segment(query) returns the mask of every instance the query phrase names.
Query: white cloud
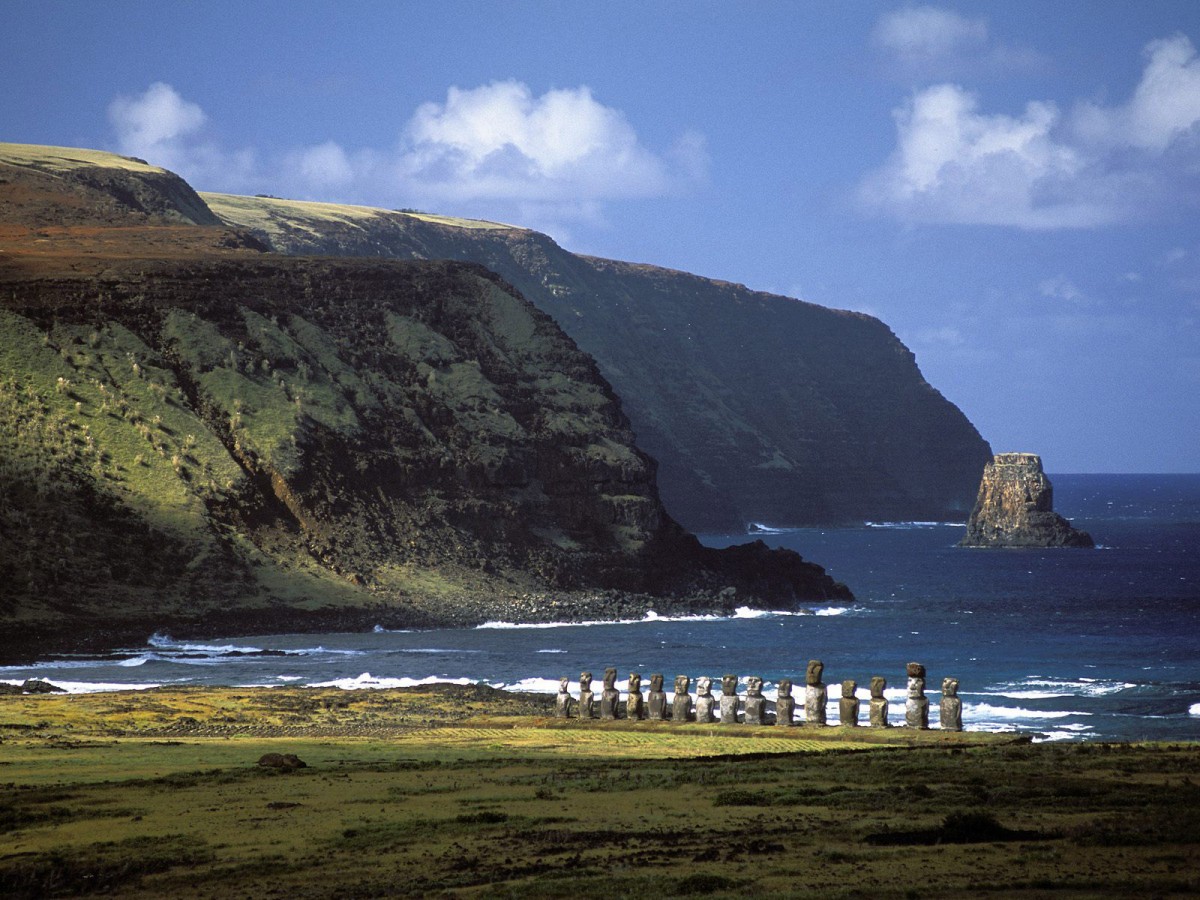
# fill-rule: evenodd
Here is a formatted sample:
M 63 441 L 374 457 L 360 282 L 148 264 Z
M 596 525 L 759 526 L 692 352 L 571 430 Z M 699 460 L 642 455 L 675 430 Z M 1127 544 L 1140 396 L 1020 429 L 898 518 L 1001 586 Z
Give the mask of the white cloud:
M 1200 61 L 1190 40 L 1181 33 L 1170 38 L 1152 42 L 1144 49 L 1147 63 L 1141 80 L 1129 101 L 1123 106 L 1106 108 L 1090 103 L 1081 103 L 1075 114 L 1074 130 L 1082 140 L 1102 145 L 1125 146 L 1161 153 L 1177 138 L 1195 129 L 1196 123 L 1200 121 Z
M 1200 117 L 1200 65 L 1190 42 L 1181 36 L 1147 46 L 1148 65 L 1131 99 L 1125 105 L 1107 108 L 1083 103 L 1065 118 L 1053 103 L 1033 101 L 1017 116 L 981 111 L 979 97 L 954 84 L 938 84 L 918 91 L 894 113 L 898 146 L 883 167 L 867 176 L 860 187 L 860 198 L 866 207 L 911 223 L 991 224 L 1033 229 L 1093 227 L 1144 215 L 1200 193 L 1200 141 L 1193 140 Z
M 183 100 L 173 88 L 161 82 L 155 82 L 141 95 L 133 98 L 121 96 L 113 100 L 108 109 L 109 118 L 117 132 L 120 151 L 127 155 L 169 157 L 174 158 L 179 141 L 200 128 L 206 121 L 206 116 L 198 105 Z
M 621 112 L 597 102 L 588 88 L 552 90 L 536 98 L 525 84 L 507 80 L 467 90 L 451 88 L 444 103 L 427 103 L 418 108 L 406 127 L 397 169 L 405 185 L 431 200 L 516 199 L 530 202 L 596 200 L 611 198 L 661 195 L 670 188 L 670 176 L 663 160 L 642 146 L 635 132 Z
M 1041 295 L 1048 298 L 1078 304 L 1086 301 L 1086 297 L 1076 285 L 1063 275 L 1059 275 L 1039 283 L 1038 288 Z
M 986 19 L 966 17 L 954 11 L 925 5 L 907 7 L 884 14 L 877 22 L 872 32 L 872 41 L 893 59 L 903 75 L 924 77 L 945 77 L 963 73 L 995 73 L 1035 69 L 1043 66 L 1043 59 L 1032 50 L 1005 45 L 992 39 Z
M 257 192 L 387 206 L 417 206 L 443 212 L 494 218 L 537 227 L 565 228 L 570 223 L 602 223 L 605 204 L 613 200 L 656 197 L 686 188 L 706 177 L 709 161 L 703 135 L 686 131 L 664 154 L 646 148 L 622 112 L 597 101 L 587 87 L 551 90 L 536 97 L 526 84 L 509 80 L 469 89 L 450 88 L 443 103 L 423 103 L 398 130 L 398 143 L 390 149 L 363 148 L 351 151 L 335 140 L 279 152 L 261 166 L 254 150 L 229 151 L 200 136 L 207 117 L 198 105 L 184 100 L 171 86 L 156 82 L 141 97 L 116 99 L 108 110 L 120 149 L 176 171 L 200 189 Z
M 987 42 L 988 28 L 984 19 L 968 19 L 955 12 L 928 6 L 908 7 L 886 14 L 877 22 L 872 36 L 877 44 L 894 53 L 902 62 L 913 65 L 921 65 L 940 60 L 983 45 Z

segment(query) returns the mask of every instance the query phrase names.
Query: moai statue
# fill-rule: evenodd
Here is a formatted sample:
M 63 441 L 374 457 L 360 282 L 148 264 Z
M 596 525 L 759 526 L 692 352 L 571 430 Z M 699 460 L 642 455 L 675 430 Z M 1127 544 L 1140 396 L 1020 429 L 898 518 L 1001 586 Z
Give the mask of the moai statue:
M 737 724 L 737 714 L 739 703 L 737 693 L 738 676 L 727 673 L 722 679 L 722 697 L 720 703 L 720 719 L 722 724 Z
M 641 690 L 641 676 L 637 673 L 631 673 L 629 677 L 626 710 L 627 717 L 631 720 L 637 720 L 645 718 L 645 707 L 644 700 Z
M 565 676 L 560 679 L 559 691 L 556 699 L 555 716 L 563 718 L 568 717 L 572 700 L 568 691 L 569 677 Z
M 615 686 L 617 672 L 615 668 L 610 667 L 605 670 L 600 706 L 600 718 L 607 720 L 617 719 L 619 706 L 619 693 Z
M 581 719 L 591 719 L 594 714 L 593 706 L 594 700 L 594 696 L 591 689 L 591 685 L 593 678 L 592 673 L 586 671 L 581 673 L 580 680 L 580 692 L 577 715 Z
M 794 723 L 795 700 L 792 695 L 792 680 L 783 678 L 778 684 L 778 698 L 776 702 L 776 716 L 775 725 L 780 726 L 791 727 Z
M 672 701 L 671 713 L 673 722 L 688 722 L 691 717 L 690 677 L 686 675 L 677 675 L 675 681 L 675 691 Z
M 715 700 L 711 692 L 711 677 L 701 676 L 697 680 L 697 695 L 695 703 L 695 720 L 699 723 L 712 724 L 715 720 L 713 709 Z
M 888 702 L 885 697 L 886 681 L 882 676 L 873 676 L 871 680 L 871 697 L 869 709 L 870 725 L 874 727 L 889 727 L 888 718 Z
M 747 725 L 764 725 L 765 699 L 762 695 L 763 678 L 756 676 L 749 676 L 747 683 L 747 691 L 744 704 L 745 712 L 744 720 Z
M 823 663 L 819 660 L 809 660 L 806 676 L 805 719 L 807 725 L 818 726 L 825 726 L 827 722 L 826 706 L 827 702 L 827 690 L 821 680 L 823 672 Z
M 656 673 L 651 675 L 651 685 L 646 704 L 648 719 L 661 721 L 666 719 L 667 702 L 666 695 L 663 689 L 664 676 Z
M 942 730 L 953 731 L 963 731 L 962 716 L 962 703 L 957 695 L 959 684 L 958 678 L 946 677 L 942 683 L 942 699 L 940 705 L 940 726 Z
M 856 696 L 857 684 L 855 680 L 844 680 L 841 684 L 841 697 L 839 703 L 839 721 L 842 726 L 857 727 L 858 723 L 860 707 L 860 702 Z
M 913 728 L 928 729 L 929 725 L 929 702 L 924 693 L 926 669 L 923 665 L 911 661 L 906 668 L 908 680 L 908 697 L 906 701 L 906 725 Z

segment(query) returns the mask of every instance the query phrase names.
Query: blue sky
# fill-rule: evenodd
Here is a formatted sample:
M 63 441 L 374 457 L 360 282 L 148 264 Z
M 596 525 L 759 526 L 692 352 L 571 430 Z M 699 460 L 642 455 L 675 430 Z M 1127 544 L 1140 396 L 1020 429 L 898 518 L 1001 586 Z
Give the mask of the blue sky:
M 445 2 L 434 3 L 12 3 L 0 38 L 0 140 L 105 148 L 136 155 L 179 172 L 200 189 L 352 202 L 496 219 L 539 228 L 571 250 L 673 267 L 881 317 L 914 352 L 927 379 L 962 409 L 998 451 L 1038 451 L 1050 472 L 1200 472 L 1200 2 L 971 2 L 934 4 Z

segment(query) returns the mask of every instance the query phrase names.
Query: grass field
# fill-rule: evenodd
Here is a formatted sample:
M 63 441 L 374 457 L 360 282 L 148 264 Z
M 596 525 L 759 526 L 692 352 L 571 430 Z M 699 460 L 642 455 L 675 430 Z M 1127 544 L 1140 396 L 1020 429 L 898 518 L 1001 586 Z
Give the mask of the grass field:
M 750 896 L 814 897 L 1193 897 L 1200 888 L 1200 746 L 1032 745 L 1003 736 L 865 729 L 793 729 L 560 721 L 545 716 L 550 698 L 454 686 L 360 693 L 312 689 L 196 689 L 98 695 L 0 697 L 0 895 L 13 898 L 113 892 L 122 896 L 370 897 L 374 896 L 591 897 Z M 256 760 L 270 752 L 298 754 L 307 767 L 290 771 L 259 767 Z

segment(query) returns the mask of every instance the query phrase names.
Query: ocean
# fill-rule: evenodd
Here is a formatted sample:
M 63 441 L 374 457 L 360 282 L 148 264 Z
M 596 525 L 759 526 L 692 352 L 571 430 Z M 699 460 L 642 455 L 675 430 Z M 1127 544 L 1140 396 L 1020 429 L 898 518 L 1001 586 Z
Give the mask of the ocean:
M 748 533 L 700 536 L 709 545 L 722 546 L 759 538 L 818 562 L 857 594 L 854 604 L 816 605 L 800 613 L 741 609 L 735 617 L 647 618 L 629 622 L 522 626 L 498 622 L 471 629 L 262 636 L 195 642 L 155 633 L 145 644 L 94 656 L 52 658 L 31 666 L 0 667 L 0 681 L 48 680 L 71 691 L 115 690 L 163 685 L 323 685 L 362 689 L 443 681 L 488 683 L 506 689 L 557 692 L 559 676 L 570 676 L 573 693 L 583 669 L 600 679 L 606 666 L 617 666 L 622 687 L 629 673 L 664 673 L 669 695 L 676 674 L 713 676 L 714 694 L 724 673 L 765 678 L 764 695 L 773 700 L 779 678 L 792 678 L 801 709 L 807 660 L 821 659 L 830 700 L 829 721 L 836 724 L 840 681 L 854 678 L 865 701 L 871 676 L 887 678 L 892 723 L 903 723 L 906 662 L 926 665 L 932 724 L 936 727 L 942 677 L 958 677 L 966 730 L 1023 732 L 1036 740 L 1200 740 L 1200 475 L 1054 475 L 1055 509 L 1092 534 L 1099 547 L 1093 550 L 964 550 L 954 546 L 964 533 L 962 522 L 865 523 L 859 528 L 779 529 L 760 522 Z

